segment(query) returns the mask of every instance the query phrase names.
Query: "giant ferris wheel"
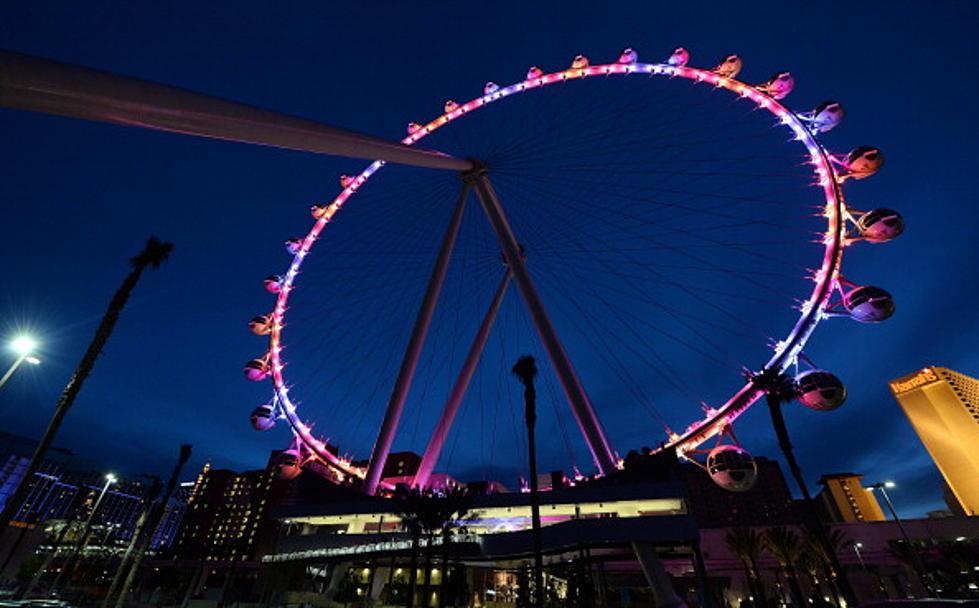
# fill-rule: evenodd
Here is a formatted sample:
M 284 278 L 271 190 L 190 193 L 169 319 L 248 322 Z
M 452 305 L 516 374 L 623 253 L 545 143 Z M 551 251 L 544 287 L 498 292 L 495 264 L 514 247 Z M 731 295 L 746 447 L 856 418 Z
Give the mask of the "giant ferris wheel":
M 792 74 L 781 71 L 757 86 L 738 79 L 743 61 L 731 54 L 710 70 L 690 67 L 690 54 L 680 47 L 663 63 L 642 63 L 630 48 L 612 63 L 595 64 L 578 55 L 567 69 L 547 73 L 537 66 L 512 85 L 485 84 L 481 94 L 466 102 L 446 101 L 442 113 L 427 122 L 410 122 L 403 145 L 423 144 L 469 163 L 461 172 L 406 167 L 378 161 L 339 177 L 339 194 L 313 204 L 311 225 L 285 243 L 292 262 L 264 282 L 274 298 L 269 311 L 252 319 L 251 330 L 268 338 L 268 351 L 245 366 L 247 379 L 272 382 L 273 398 L 251 414 L 255 429 L 266 430 L 282 419 L 295 437 L 279 469 L 287 477 L 314 461 L 372 494 L 383 486 L 382 471 L 399 433 L 426 447 L 412 485 L 426 487 L 436 466 L 474 436 L 489 435 L 480 457 L 495 464 L 519 451 L 519 441 L 498 441 L 512 415 L 500 403 L 508 364 L 522 351 L 540 352 L 549 363 L 544 382 L 555 404 L 554 443 L 565 442 L 577 476 L 609 474 L 621 466 L 619 442 L 639 442 L 695 460 L 708 452 L 707 467 L 729 489 L 747 489 L 752 477 L 725 475 L 752 462 L 735 438 L 732 425 L 765 391 L 762 374 L 793 374 L 799 401 L 815 409 L 836 409 L 847 396 L 836 376 L 817 367 L 802 350 L 820 322 L 834 315 L 872 323 L 889 318 L 895 307 L 888 292 L 842 275 L 842 255 L 849 244 L 887 242 L 904 230 L 901 216 L 887 208 L 862 212 L 844 202 L 843 185 L 873 175 L 884 164 L 881 151 L 865 145 L 843 154 L 829 153 L 819 139 L 844 118 L 840 103 L 822 102 L 809 112 L 794 112 L 782 101 L 796 85 Z
M 272 399 L 252 411 L 252 426 L 262 431 L 283 420 L 294 436 L 279 465 L 281 475 L 294 476 L 313 463 L 372 494 L 383 487 L 384 466 L 396 441 L 425 454 L 410 484 L 429 487 L 435 469 L 480 461 L 487 477 L 521 451 L 509 365 L 527 351 L 542 354 L 542 405 L 554 408 L 544 444 L 565 445 L 567 456 L 545 466 L 573 469 L 575 478 L 610 474 L 622 465 L 619 449 L 673 450 L 692 461 L 707 453 L 706 469 L 726 488 L 746 489 L 754 464 L 736 440 L 732 425 L 767 391 L 767 378 L 789 374 L 797 400 L 816 410 L 836 409 L 847 396 L 842 381 L 817 366 L 803 350 L 818 325 L 833 316 L 871 324 L 889 318 L 895 306 L 888 292 L 842 273 L 843 252 L 852 244 L 888 242 L 904 230 L 900 215 L 889 209 L 860 210 L 844 201 L 843 187 L 876 173 L 884 163 L 880 150 L 862 145 L 845 154 L 830 153 L 821 139 L 844 118 L 841 104 L 822 101 L 812 111 L 794 112 L 783 101 L 796 85 L 792 74 L 780 71 L 756 86 L 739 79 L 743 61 L 731 54 L 709 70 L 689 66 L 690 54 L 680 47 L 663 63 L 642 63 L 630 48 L 611 63 L 595 64 L 578 55 L 568 68 L 550 73 L 533 66 L 520 81 L 504 86 L 490 82 L 469 102 L 446 101 L 440 114 L 428 122 L 410 122 L 402 144 L 175 88 L 0 50 L 0 105 L 122 124 L 363 159 L 380 159 L 340 176 L 340 192 L 319 200 L 285 245 L 292 259 L 283 272 L 264 279 L 274 301 L 249 324 L 269 345 L 244 371 L 248 380 L 272 382 Z

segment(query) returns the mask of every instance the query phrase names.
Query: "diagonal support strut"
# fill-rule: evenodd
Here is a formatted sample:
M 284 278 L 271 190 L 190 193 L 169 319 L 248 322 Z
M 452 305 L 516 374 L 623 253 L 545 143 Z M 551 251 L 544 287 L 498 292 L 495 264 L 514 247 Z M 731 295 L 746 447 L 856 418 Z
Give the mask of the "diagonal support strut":
M 470 161 L 297 117 L 157 83 L 0 49 L 0 106 L 124 125 L 318 153 L 461 171 L 473 167 Z
M 446 273 L 452 252 L 459 230 L 471 186 L 465 182 L 457 200 L 454 213 L 443 237 L 439 253 L 432 270 L 423 300 L 415 321 L 376 442 L 373 448 L 364 485 L 365 494 L 373 495 L 376 491 L 393 442 L 413 379 Z
M 523 260 L 519 244 L 511 228 L 495 191 L 486 175 L 486 168 L 478 166 L 474 170 L 465 174 L 464 178 L 473 185 L 485 213 L 498 239 L 517 286 L 520 290 L 570 406 L 599 471 L 604 474 L 612 473 L 616 468 L 615 458 L 596 413 L 546 311 Z
M 498 287 L 476 335 L 459 374 L 447 400 L 411 485 L 418 488 L 426 487 L 436 464 L 472 377 L 480 360 L 494 322 L 502 302 L 511 278 L 511 274 L 508 269 Z

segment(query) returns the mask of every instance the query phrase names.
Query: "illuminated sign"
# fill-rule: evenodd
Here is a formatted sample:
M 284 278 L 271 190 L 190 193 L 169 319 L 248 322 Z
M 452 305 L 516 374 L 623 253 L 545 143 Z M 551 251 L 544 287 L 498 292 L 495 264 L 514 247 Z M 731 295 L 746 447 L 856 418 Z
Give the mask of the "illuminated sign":
M 890 386 L 893 393 L 898 394 L 912 390 L 937 381 L 940 379 L 931 368 L 924 368 L 910 378 L 905 380 L 899 380 L 890 382 Z

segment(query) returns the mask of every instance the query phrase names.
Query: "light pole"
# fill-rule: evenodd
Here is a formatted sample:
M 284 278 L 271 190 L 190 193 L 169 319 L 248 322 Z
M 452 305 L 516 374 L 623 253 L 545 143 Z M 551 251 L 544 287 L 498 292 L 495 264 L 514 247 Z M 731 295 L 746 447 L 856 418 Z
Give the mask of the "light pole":
M 22 335 L 12 340 L 9 345 L 12 350 L 18 354 L 18 357 L 0 379 L 0 387 L 2 387 L 19 367 L 23 363 L 39 364 L 41 360 L 32 354 L 38 345 L 34 339 L 28 336 Z
M 924 566 L 919 554 L 899 517 L 893 504 L 886 490 L 897 486 L 894 481 L 886 481 L 880 482 L 866 486 L 871 490 L 880 490 L 882 496 L 909 549 L 911 560 L 919 582 L 929 595 L 934 594 L 925 575 Z
M 86 544 L 91 531 L 95 516 L 102 501 L 110 485 L 116 482 L 117 478 L 110 473 L 105 476 L 105 482 L 97 499 L 87 519 L 81 535 L 76 543 L 72 552 L 68 557 L 62 566 L 51 588 L 52 591 L 57 591 L 62 578 L 69 570 L 74 571 L 73 562 L 77 568 L 77 560 L 80 559 L 80 554 Z

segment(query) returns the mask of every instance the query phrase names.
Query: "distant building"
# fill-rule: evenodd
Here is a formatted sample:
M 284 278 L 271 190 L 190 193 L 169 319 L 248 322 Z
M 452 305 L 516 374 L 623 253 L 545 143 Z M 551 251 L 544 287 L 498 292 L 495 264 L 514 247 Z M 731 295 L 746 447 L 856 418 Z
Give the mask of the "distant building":
M 51 519 L 75 519 L 86 518 L 104 484 L 104 475 L 94 461 L 77 458 L 73 452 L 58 448 L 49 448 L 46 456 L 28 484 L 28 493 L 12 517 L 13 524 L 38 523 Z M 93 523 L 96 527 L 112 527 L 116 539 L 129 539 L 144 505 L 145 486 L 141 482 L 120 479 L 107 490 Z M 4 463 L 0 473 L 0 509 L 4 506 L 25 475 L 30 457 L 37 442 L 26 437 L 0 432 L 0 458 Z
M 979 516 L 979 421 L 979 380 L 945 368 L 932 366 L 890 382 L 891 390 L 943 476 L 954 500 L 948 501 L 953 512 Z
M 682 475 L 689 488 L 688 507 L 699 527 L 708 528 L 789 524 L 795 521 L 792 498 L 778 462 L 762 457 L 756 457 L 758 472 L 756 483 L 750 490 L 743 492 L 732 492 L 719 487 L 704 470 L 691 463 L 681 465 Z
M 179 559 L 192 559 L 230 561 L 250 558 L 254 555 L 259 526 L 265 513 L 274 474 L 271 470 L 248 471 L 240 474 L 227 469 L 212 469 L 206 465 L 198 477 L 189 500 L 179 533 L 173 547 L 174 556 Z
M 838 473 L 823 476 L 819 481 L 824 487 L 817 497 L 829 521 L 836 523 L 844 523 L 878 521 L 886 520 L 874 492 L 862 486 L 861 480 L 864 476 L 852 473 Z

